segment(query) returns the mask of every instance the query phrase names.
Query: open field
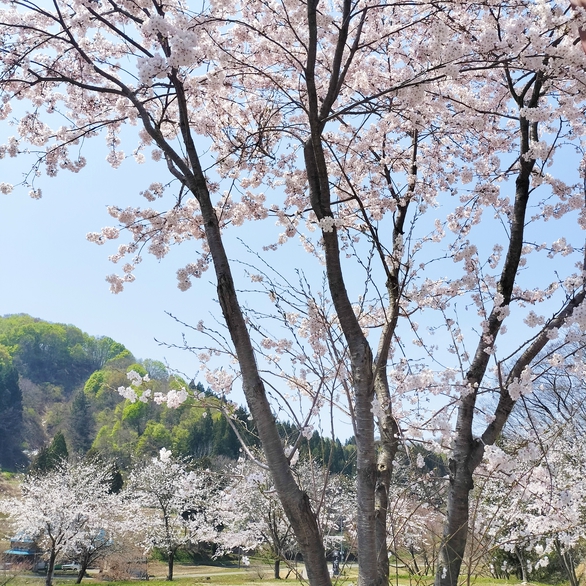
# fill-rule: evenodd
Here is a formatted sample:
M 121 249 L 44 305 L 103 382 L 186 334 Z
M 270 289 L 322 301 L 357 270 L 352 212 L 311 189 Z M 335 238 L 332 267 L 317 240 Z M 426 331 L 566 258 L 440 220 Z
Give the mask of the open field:
M 283 564 L 281 568 L 281 580 L 273 579 L 273 570 L 271 565 L 252 562 L 249 567 L 199 566 L 176 564 L 173 583 L 177 586 L 200 586 L 204 585 L 225 586 L 243 586 L 254 584 L 265 586 L 284 586 L 305 583 L 297 579 L 292 572 L 286 580 L 287 569 Z M 148 568 L 150 579 L 146 581 L 137 580 L 102 582 L 93 572 L 81 582 L 87 586 L 94 584 L 107 584 L 113 586 L 169 586 L 169 582 L 165 580 L 166 566 L 159 562 L 150 562 Z M 521 585 L 518 579 L 500 580 L 482 577 L 470 582 L 478 586 L 547 586 L 536 583 Z M 406 575 L 391 578 L 390 586 L 429 586 L 434 582 L 432 577 L 418 581 Z M 27 574 L 18 576 L 9 581 L 10 586 L 41 586 L 45 576 Z M 349 586 L 355 584 L 357 575 L 356 568 L 350 566 L 333 584 L 337 586 Z M 74 576 L 55 575 L 53 582 L 55 586 L 73 586 Z M 0 586 L 8 583 L 4 580 L 9 576 L 3 575 L 0 571 Z M 466 584 L 463 578 L 462 585 Z M 299 565 L 298 570 L 303 570 Z

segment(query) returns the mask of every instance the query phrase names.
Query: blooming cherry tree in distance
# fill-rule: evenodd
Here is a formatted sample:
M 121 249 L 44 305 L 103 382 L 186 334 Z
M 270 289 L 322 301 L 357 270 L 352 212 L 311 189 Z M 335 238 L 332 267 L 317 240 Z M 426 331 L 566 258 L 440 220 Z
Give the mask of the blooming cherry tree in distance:
M 174 558 L 178 549 L 189 544 L 214 541 L 216 533 L 214 492 L 218 490 L 210 473 L 199 470 L 188 470 L 184 462 L 173 457 L 170 451 L 162 448 L 158 458 L 153 458 L 148 464 L 138 464 L 129 476 L 124 496 L 136 506 L 136 517 L 138 521 L 134 526 L 134 531 L 146 552 L 156 548 L 164 552 L 168 560 L 168 569 L 167 580 L 173 580 Z
M 45 473 L 33 474 L 26 477 L 22 484 L 22 497 L 1 501 L 0 506 L 9 516 L 15 534 L 22 534 L 35 541 L 46 554 L 47 568 L 46 586 L 51 586 L 56 561 L 65 556 L 76 556 L 81 548 L 90 548 L 99 534 L 109 539 L 121 528 L 117 515 L 124 517 L 125 511 L 123 505 L 118 496 L 110 492 L 111 478 L 111 468 L 100 463 L 71 463 L 63 461 L 59 466 Z
M 477 490 L 479 496 L 475 518 L 476 531 L 481 534 L 485 547 L 501 549 L 518 555 L 524 578 L 534 569 L 548 565 L 550 556 L 556 553 L 564 566 L 571 584 L 575 586 L 579 583 L 572 558 L 573 550 L 584 537 L 583 509 L 584 493 L 586 488 L 584 451 L 577 439 L 576 430 L 570 422 L 559 425 L 553 425 L 548 429 L 534 429 L 540 436 L 529 442 L 526 435 L 520 445 L 507 443 L 503 448 L 492 446 L 486 450 L 485 459 L 481 465 Z M 527 558 L 537 559 L 532 566 L 528 563 Z
M 319 414 L 318 395 L 332 383 L 342 390 L 353 425 L 357 450 L 356 526 L 360 586 L 388 582 L 387 529 L 388 496 L 394 456 L 401 435 L 435 435 L 450 457 L 447 516 L 436 580 L 437 586 L 456 585 L 467 540 L 470 490 L 486 448 L 496 442 L 517 401 L 533 389 L 535 362 L 565 363 L 567 343 L 582 343 L 586 319 L 584 304 L 584 107 L 585 55 L 577 43 L 586 21 L 583 8 L 553 1 L 376 3 L 369 0 L 212 2 L 191 7 L 183 1 L 113 0 L 38 3 L 28 0 L 5 1 L 0 15 L 1 60 L 0 69 L 1 118 L 15 121 L 15 134 L 0 149 L 1 156 L 33 156 L 32 170 L 23 182 L 32 197 L 41 197 L 40 175 L 82 170 L 88 164 L 83 145 L 98 133 L 106 137 L 110 165 L 120 167 L 130 150 L 139 165 L 149 159 L 164 163 L 160 182 L 138 187 L 148 206 L 112 207 L 108 210 L 118 224 L 88 236 L 99 245 L 128 235 L 111 258 L 122 270 L 107 278 L 114 293 L 133 281 L 144 250 L 162 259 L 173 245 L 190 240 L 199 246 L 192 263 L 178 270 L 179 287 L 185 290 L 211 266 L 227 334 L 212 353 L 224 354 L 235 371 L 209 369 L 209 380 L 226 392 L 238 378 L 259 434 L 275 488 L 295 534 L 312 585 L 331 584 L 318 520 L 307 494 L 296 481 L 273 417 L 280 404 L 271 400 L 270 372 L 315 400 L 314 418 Z M 288 308 L 271 289 L 258 301 L 256 319 L 271 311 L 287 324 L 285 331 L 262 332 L 242 307 L 255 299 L 237 291 L 246 287 L 226 249 L 225 232 L 240 229 L 246 240 L 250 222 L 268 227 L 262 258 L 286 254 L 289 268 L 324 278 L 326 294 L 290 299 Z M 309 365 L 330 352 L 337 354 L 338 369 L 323 381 Z M 296 342 L 304 346 L 304 352 L 286 355 Z M 484 396 L 495 398 L 493 410 L 479 400 Z M 582 362 L 569 365 L 579 375 Z
M 261 468 L 252 461 L 241 459 L 235 468 L 227 473 L 227 483 L 218 501 L 219 513 L 223 528 L 218 538 L 221 551 L 231 551 L 238 549 L 251 552 L 260 547 L 265 548 L 274 562 L 274 577 L 279 580 L 281 562 L 296 558 L 297 545 L 289 522 L 278 499 L 269 471 Z M 342 529 L 351 531 L 355 525 L 354 510 L 355 494 L 352 480 L 341 475 L 330 475 L 325 468 L 309 462 L 299 462 L 294 470 L 300 484 L 308 495 L 317 514 L 320 527 L 328 553 L 341 549 Z

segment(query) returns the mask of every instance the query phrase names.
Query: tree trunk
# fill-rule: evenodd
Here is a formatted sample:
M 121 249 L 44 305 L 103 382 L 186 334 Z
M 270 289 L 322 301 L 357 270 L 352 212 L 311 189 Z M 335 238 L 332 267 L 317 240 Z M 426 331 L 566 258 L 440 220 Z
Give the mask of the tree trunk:
M 45 586 L 52 586 L 52 582 L 54 571 L 56 557 L 57 553 L 53 547 L 51 550 L 48 562 L 46 579 L 45 580 Z
M 398 442 L 397 436 L 398 432 L 397 425 L 389 410 L 379 421 L 380 440 L 377 471 L 377 479 L 375 493 L 375 532 L 378 582 L 381 584 L 389 582 L 389 563 L 388 558 L 387 535 L 389 495 L 393 466 L 393 461 L 397 452 Z
M 470 450 L 463 446 L 461 450 L 454 451 L 454 456 L 449 460 L 450 475 L 450 484 L 448 493 L 447 518 L 444 527 L 443 536 L 435 582 L 435 586 L 457 586 L 467 540 L 469 512 L 469 492 L 473 486 L 472 471 L 469 467 Z
M 308 578 L 312 586 L 331 586 L 323 542 L 315 514 L 312 510 L 307 494 L 299 489 L 290 468 L 258 368 L 250 335 L 239 302 L 216 213 L 213 206 L 205 177 L 191 133 L 189 110 L 183 85 L 177 76 L 172 76 L 176 94 L 181 134 L 184 143 L 186 160 L 173 149 L 159 130 L 153 127 L 146 113 L 140 116 L 146 129 L 166 155 L 170 171 L 191 191 L 199 203 L 206 240 L 210 252 L 217 281 L 218 298 L 238 361 L 242 378 L 242 387 L 249 408 L 256 425 L 266 459 L 274 481 L 277 493 L 293 529 L 307 569 Z
M 274 564 L 274 579 L 279 580 L 280 578 L 280 558 L 276 558 Z
M 529 152 L 531 141 L 538 141 L 537 122 L 530 123 L 524 116 L 519 115 L 519 169 L 515 184 L 515 199 L 511 216 L 510 233 L 506 257 L 497 286 L 501 299 L 494 304 L 478 342 L 474 357 L 465 378 L 467 388 L 462 390 L 452 449 L 452 456 L 449 461 L 449 480 L 447 517 L 444 528 L 434 586 L 457 586 L 467 540 L 469 513 L 469 492 L 473 486 L 473 473 L 482 460 L 485 445 L 493 445 L 502 430 L 515 404 L 508 393 L 508 384 L 514 380 L 510 377 L 501 385 L 499 402 L 495 411 L 495 416 L 480 438 L 474 439 L 472 431 L 477 397 L 502 324 L 501 311 L 510 304 L 522 253 L 527 206 L 530 194 L 531 174 L 536 160 L 524 156 Z M 526 85 L 522 96 L 517 95 L 511 81 L 510 86 L 511 93 L 519 108 L 536 108 L 539 103 L 543 81 L 542 73 L 537 73 Z M 532 352 L 543 341 L 538 337 L 517 361 L 511 371 L 518 379 L 524 366 L 530 364 Z
M 566 574 L 571 586 L 579 586 L 579 580 L 576 574 L 576 567 L 570 551 L 563 551 L 560 543 L 558 539 L 555 539 L 555 548 L 564 568 Z
M 281 502 L 292 527 L 305 562 L 309 581 L 312 586 L 330 586 L 331 582 L 327 566 L 324 546 L 315 515 L 311 508 L 307 494 L 299 489 L 292 474 L 288 460 L 285 455 L 272 411 L 265 392 L 264 385 L 259 374 L 251 341 L 238 301 L 227 257 L 223 245 L 216 216 L 209 199 L 200 202 L 208 243 L 213 260 L 218 282 L 218 298 L 238 357 L 242 379 L 243 390 L 250 410 L 256 424 L 266 458 Z
M 166 580 L 169 581 L 173 581 L 174 559 L 174 552 L 169 552 L 168 561 L 168 570 Z
M 358 321 L 348 297 L 340 261 L 339 243 L 336 229 L 333 226 L 331 231 L 322 231 L 326 261 L 326 272 L 329 290 L 349 351 L 354 395 L 354 424 L 357 455 L 357 530 L 359 575 L 358 580 L 359 586 L 373 586 L 378 584 L 377 559 L 377 550 L 375 536 L 375 492 L 377 469 L 372 408 L 374 393 L 373 359 L 371 350 Z M 311 196 L 312 207 L 318 218 L 331 217 L 329 189 L 322 142 L 319 136 L 307 143 L 304 151 Z
M 521 550 L 517 545 L 515 548 L 515 553 L 519 561 L 521 573 L 522 584 L 527 584 L 528 582 L 527 567 L 526 560 L 525 560 Z
M 88 567 L 90 563 L 91 556 L 89 548 L 84 548 L 82 554 L 79 559 L 80 566 L 80 570 L 77 575 L 76 584 L 80 584 L 83 578 L 86 574 Z M 97 550 L 91 550 L 95 552 Z

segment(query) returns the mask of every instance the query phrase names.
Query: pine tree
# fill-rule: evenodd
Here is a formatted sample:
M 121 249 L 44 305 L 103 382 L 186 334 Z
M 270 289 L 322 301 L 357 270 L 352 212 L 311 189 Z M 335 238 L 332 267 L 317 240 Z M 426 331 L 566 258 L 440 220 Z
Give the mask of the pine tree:
M 22 451 L 21 433 L 22 427 L 22 394 L 19 385 L 19 376 L 5 347 L 0 346 L 0 468 L 13 469 L 26 462 L 26 458 Z
M 68 429 L 68 435 L 70 442 L 70 446 L 73 451 L 85 454 L 90 448 L 92 444 L 93 432 L 93 420 L 89 402 L 83 389 L 80 389 L 75 395 L 71 405 Z
M 61 462 L 67 460 L 69 455 L 65 438 L 62 432 L 58 432 L 54 437 L 50 445 L 41 449 L 31 464 L 31 469 L 40 472 L 47 472 L 53 470 L 59 466 Z

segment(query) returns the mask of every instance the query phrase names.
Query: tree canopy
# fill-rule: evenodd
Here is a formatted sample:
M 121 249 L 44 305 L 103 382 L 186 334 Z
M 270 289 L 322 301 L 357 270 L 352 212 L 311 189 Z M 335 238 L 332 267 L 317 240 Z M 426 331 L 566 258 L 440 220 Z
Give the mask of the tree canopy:
M 88 162 L 79 147 L 101 132 L 106 138 L 110 165 L 120 167 L 130 151 L 139 165 L 149 158 L 165 165 L 160 182 L 138 187 L 147 207 L 114 205 L 108 209 L 116 224 L 88 236 L 97 245 L 123 239 L 110 258 L 121 268 L 107 278 L 114 293 L 135 280 L 144 253 L 163 259 L 173 245 L 190 241 L 195 250 L 192 261 L 176 272 L 182 291 L 212 268 L 223 325 L 201 321 L 192 302 L 194 347 L 211 390 L 222 398 L 238 383 L 242 388 L 279 498 L 305 560 L 311 586 L 331 586 L 317 514 L 291 466 L 301 444 L 284 442 L 274 413 L 284 410 L 306 439 L 329 405 L 350 416 L 355 431 L 359 586 L 378 586 L 389 581 L 387 530 L 391 479 L 399 441 L 405 434 L 435 440 L 449 458 L 445 524 L 436 575 L 436 586 L 456 586 L 466 550 L 474 476 L 520 401 L 534 389 L 542 364 L 561 365 L 582 378 L 586 367 L 572 344 L 586 344 L 584 257 L 585 54 L 577 42 L 586 27 L 584 9 L 553 1 L 395 2 L 298 0 L 195 3 L 157 0 L 37 3 L 26 0 L 6 0 L 0 15 L 2 116 L 9 116 L 15 99 L 30 103 L 1 152 L 12 157 L 25 152 L 33 157 L 31 173 L 22 181 L 33 198 L 41 197 L 40 175 L 82 170 Z M 270 226 L 253 266 L 233 257 L 228 233 L 248 226 Z M 147 430 L 148 407 L 124 405 L 118 408 L 116 424 L 103 435 L 133 439 Z M 143 371 L 127 370 L 121 392 L 130 403 L 148 399 Z M 175 407 L 190 394 L 184 388 L 155 391 L 156 400 Z M 160 427 L 150 426 L 150 439 L 163 438 Z M 43 352 L 32 342 L 32 359 Z

